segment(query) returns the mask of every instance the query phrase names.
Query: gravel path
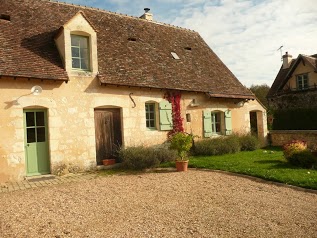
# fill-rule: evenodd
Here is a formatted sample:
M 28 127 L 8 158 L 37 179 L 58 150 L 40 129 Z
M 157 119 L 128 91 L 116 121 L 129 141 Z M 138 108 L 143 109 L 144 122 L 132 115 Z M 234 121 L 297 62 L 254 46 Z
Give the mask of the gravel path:
M 138 175 L 116 175 L 98 178 L 81 182 L 72 183 L 0 194 L 0 237 L 306 237 L 317 237 L 317 194 L 294 190 L 290 188 L 257 182 L 246 178 L 210 171 L 198 171 L 192 170 L 185 173 L 150 173 Z

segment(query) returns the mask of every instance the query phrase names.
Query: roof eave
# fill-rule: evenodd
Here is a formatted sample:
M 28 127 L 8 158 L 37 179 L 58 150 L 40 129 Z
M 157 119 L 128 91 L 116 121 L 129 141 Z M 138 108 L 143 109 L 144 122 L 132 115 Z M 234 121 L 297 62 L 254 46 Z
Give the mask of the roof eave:
M 12 75 L 8 74 L 0 74 L 0 78 L 5 77 L 7 77 L 15 79 L 20 78 L 29 79 L 27 80 L 35 79 L 45 81 L 43 80 L 55 81 L 66 82 L 66 84 L 69 80 L 69 78 L 61 79 L 63 78 L 47 77 L 32 76 L 20 75 L 16 74 Z
M 253 95 L 249 95 L 235 94 L 218 94 L 207 92 L 207 95 L 211 98 L 225 98 L 240 99 L 244 99 L 253 100 L 257 98 Z

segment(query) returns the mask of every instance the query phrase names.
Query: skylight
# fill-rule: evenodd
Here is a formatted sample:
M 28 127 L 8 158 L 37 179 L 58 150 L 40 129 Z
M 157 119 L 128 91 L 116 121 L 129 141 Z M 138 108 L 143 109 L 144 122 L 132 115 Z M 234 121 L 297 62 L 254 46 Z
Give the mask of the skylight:
M 178 55 L 174 52 L 171 52 L 172 55 L 174 59 L 179 60 L 180 59 Z

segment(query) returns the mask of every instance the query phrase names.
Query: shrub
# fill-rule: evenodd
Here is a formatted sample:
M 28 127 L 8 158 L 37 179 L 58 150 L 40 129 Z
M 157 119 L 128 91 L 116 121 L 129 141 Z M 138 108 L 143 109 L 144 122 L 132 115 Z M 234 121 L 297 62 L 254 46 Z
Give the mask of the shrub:
M 211 139 L 202 139 L 204 140 L 196 141 L 195 144 L 195 149 L 194 153 L 197 155 L 211 155 L 215 154 L 214 151 L 214 146 L 212 146 L 211 141 Z
M 317 163 L 317 158 L 313 156 L 313 154 L 307 148 L 307 144 L 305 141 L 297 140 L 293 140 L 283 146 L 283 151 L 285 159 L 290 163 L 296 166 L 298 166 L 306 168 L 310 168 L 315 164 Z
M 247 135 L 243 135 L 239 136 L 240 148 L 241 151 L 253 151 L 259 148 L 260 147 L 260 143 L 257 137 L 251 135 L 245 134 Z
M 238 152 L 240 150 L 240 146 L 239 142 L 238 137 L 233 135 L 233 136 L 224 137 L 220 137 L 211 139 L 206 139 L 195 142 L 195 154 L 200 155 L 219 155 Z
M 119 157 L 122 161 L 122 166 L 127 169 L 138 170 L 142 170 L 148 168 L 153 168 L 158 166 L 160 162 L 158 158 L 157 154 L 154 148 L 146 147 L 142 146 L 138 146 L 136 147 L 131 147 L 125 148 L 127 149 L 121 148 L 119 151 Z
M 233 135 L 230 136 L 224 137 L 223 136 L 223 140 L 221 144 L 222 145 L 221 148 L 220 152 L 222 152 L 221 154 L 235 153 L 240 151 L 240 147 L 239 138 L 237 136 Z
M 298 140 L 294 140 L 284 145 L 283 148 L 284 157 L 287 159 L 293 154 L 297 152 L 303 151 L 307 149 L 307 143 L 304 141 Z
M 155 153 L 160 163 L 168 162 L 173 161 L 174 161 L 178 158 L 178 154 L 176 150 L 171 150 L 167 148 L 157 148 L 159 149 L 155 149 Z
M 178 156 L 179 156 L 181 160 L 184 160 L 186 158 L 187 154 L 191 148 L 193 143 L 192 142 L 193 137 L 190 135 L 182 132 L 178 132 L 178 133 L 173 134 L 171 138 L 170 139 L 170 149 L 176 150 L 178 152 Z
M 286 157 L 287 161 L 293 165 L 305 168 L 312 168 L 317 163 L 317 159 L 309 150 L 305 149 L 306 150 L 297 151 L 291 154 L 290 156 Z

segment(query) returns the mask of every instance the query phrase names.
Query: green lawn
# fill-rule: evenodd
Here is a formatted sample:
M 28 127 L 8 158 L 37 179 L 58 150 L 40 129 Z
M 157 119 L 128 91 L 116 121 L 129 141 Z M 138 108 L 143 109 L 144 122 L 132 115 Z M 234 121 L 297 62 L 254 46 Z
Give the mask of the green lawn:
M 293 166 L 287 163 L 284 159 L 282 150 L 279 148 L 272 148 L 261 149 L 250 152 L 240 152 L 235 154 L 231 154 L 219 156 L 196 156 L 190 157 L 189 163 L 189 167 L 194 168 L 202 168 L 220 170 L 243 174 L 261 178 L 267 180 L 274 181 L 317 190 L 317 170 L 304 169 Z M 166 163 L 161 166 L 166 167 L 174 166 L 174 163 Z

